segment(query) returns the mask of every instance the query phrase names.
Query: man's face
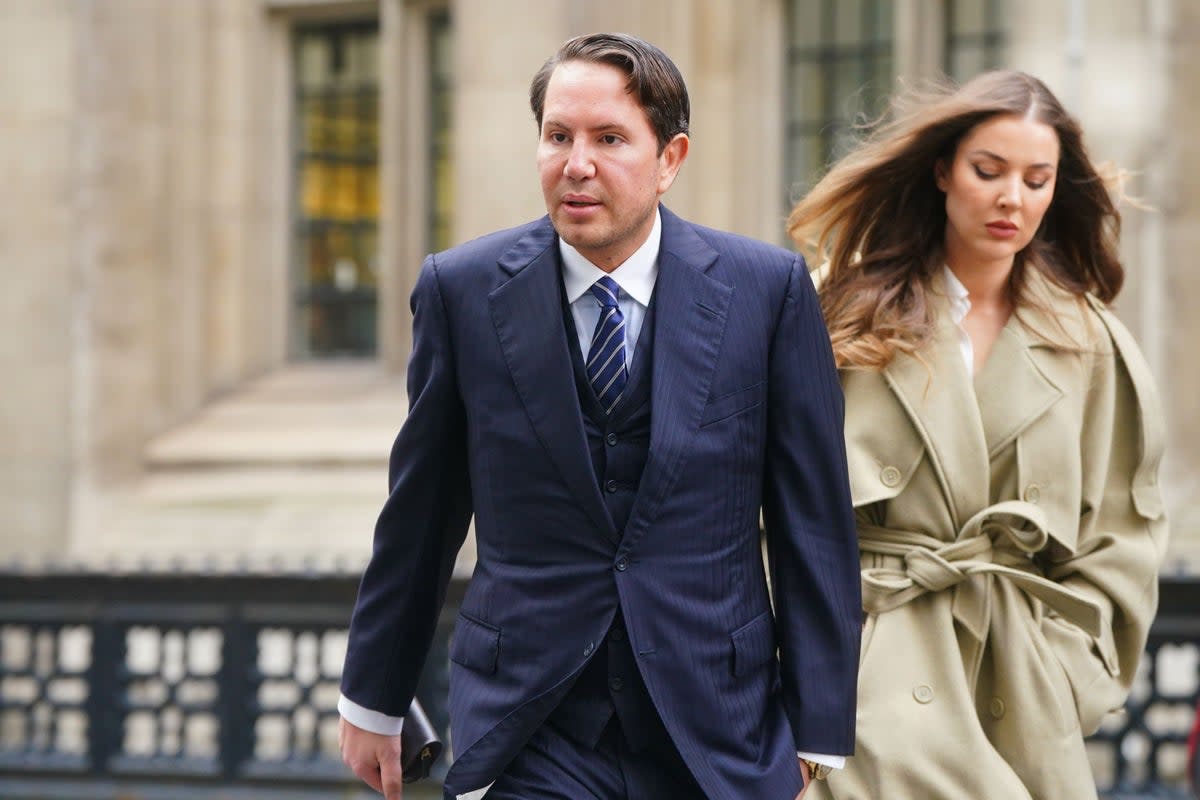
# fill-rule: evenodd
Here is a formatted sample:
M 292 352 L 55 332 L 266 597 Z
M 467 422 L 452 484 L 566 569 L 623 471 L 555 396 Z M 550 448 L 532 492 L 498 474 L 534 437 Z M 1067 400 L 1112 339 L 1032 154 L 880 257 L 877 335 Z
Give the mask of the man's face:
M 670 187 L 688 151 L 688 136 L 679 133 L 659 155 L 656 136 L 645 113 L 625 87 L 629 79 L 621 70 L 606 64 L 572 61 L 558 65 L 550 78 L 545 97 L 537 160 L 546 206 L 558 235 L 600 268 L 610 272 L 626 260 L 649 237 L 659 197 Z

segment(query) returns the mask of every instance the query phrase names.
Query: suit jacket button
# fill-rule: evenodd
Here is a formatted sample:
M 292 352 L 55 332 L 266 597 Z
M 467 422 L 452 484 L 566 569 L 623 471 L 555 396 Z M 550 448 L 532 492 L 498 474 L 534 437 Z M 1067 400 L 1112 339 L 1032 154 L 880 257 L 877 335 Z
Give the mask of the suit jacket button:
M 622 556 L 616 561 L 615 566 L 616 570 L 622 572 L 627 570 L 628 566 L 628 561 L 626 557 Z
M 614 677 L 609 681 L 609 685 L 610 689 L 614 692 L 618 692 L 622 691 L 623 687 L 623 680 L 619 677 Z
M 615 480 L 608 480 L 605 485 L 605 489 L 610 493 L 615 493 L 617 490 L 617 484 Z
M 610 446 L 615 446 L 618 442 L 618 438 L 617 434 L 613 433 L 609 433 L 606 437 L 606 443 Z
M 589 656 L 594 652 L 595 648 L 594 642 L 589 642 L 585 647 L 583 653 L 585 657 Z

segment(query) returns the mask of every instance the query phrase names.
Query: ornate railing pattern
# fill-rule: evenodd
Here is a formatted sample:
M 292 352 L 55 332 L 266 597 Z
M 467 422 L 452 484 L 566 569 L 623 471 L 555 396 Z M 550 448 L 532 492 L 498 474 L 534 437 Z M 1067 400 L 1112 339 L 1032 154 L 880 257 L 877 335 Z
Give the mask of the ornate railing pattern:
M 357 782 L 337 760 L 336 703 L 348 618 L 358 580 L 347 575 L 12 574 L 0 574 L 0 797 L 210 797 L 218 785 L 224 796 L 304 797 L 357 795 Z M 1164 580 L 1160 610 L 1152 632 L 1145 664 L 1125 713 L 1089 741 L 1099 781 L 1112 798 L 1184 797 L 1186 739 L 1200 686 L 1200 581 Z M 444 722 L 446 641 L 463 586 L 453 586 L 435 649 L 422 680 L 421 695 L 436 721 Z

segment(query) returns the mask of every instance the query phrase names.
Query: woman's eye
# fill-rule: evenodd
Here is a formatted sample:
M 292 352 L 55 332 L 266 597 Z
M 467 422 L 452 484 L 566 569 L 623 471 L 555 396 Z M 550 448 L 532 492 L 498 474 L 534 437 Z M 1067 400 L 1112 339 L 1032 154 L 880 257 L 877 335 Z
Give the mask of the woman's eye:
M 1046 186 L 1048 181 L 1042 181 L 1038 182 L 1032 181 L 1026 181 L 1026 185 L 1031 189 L 1035 190 L 1039 190 Z
M 998 177 L 998 174 L 989 172 L 978 166 L 974 166 L 973 168 L 978 177 L 984 180 L 990 180 Z

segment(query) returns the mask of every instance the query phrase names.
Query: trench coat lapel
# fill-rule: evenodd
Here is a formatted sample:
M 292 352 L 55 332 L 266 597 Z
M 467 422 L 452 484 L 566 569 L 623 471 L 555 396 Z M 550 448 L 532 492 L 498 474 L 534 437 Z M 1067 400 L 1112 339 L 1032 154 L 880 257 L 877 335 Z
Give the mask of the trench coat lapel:
M 934 339 L 925 350 L 925 361 L 903 353 L 897 355 L 884 371 L 885 378 L 923 441 L 929 458 L 956 525 L 961 527 L 971 515 L 986 505 L 989 499 L 989 465 L 983 428 L 975 395 L 959 347 L 956 330 L 943 297 L 935 290 L 930 300 L 937 303 Z
M 557 237 L 547 218 L 544 224 L 516 243 L 497 263 L 512 277 L 489 295 L 492 320 L 513 381 L 536 434 L 585 512 L 605 535 L 615 543 L 618 539 L 615 526 L 603 503 L 591 463 L 571 358 L 564 332 L 561 292 L 561 273 L 556 252 Z
M 1062 391 L 1037 364 L 1035 349 L 1042 347 L 1014 314 L 1002 330 L 984 367 L 975 379 L 975 388 L 990 459 L 1014 440 L 1063 396 Z
M 655 294 L 655 317 L 652 372 L 652 409 L 649 454 L 622 542 L 630 548 L 650 526 L 678 476 L 687 441 L 696 436 L 724 334 L 732 288 L 707 274 L 719 255 L 678 217 L 661 207 L 663 229 Z

